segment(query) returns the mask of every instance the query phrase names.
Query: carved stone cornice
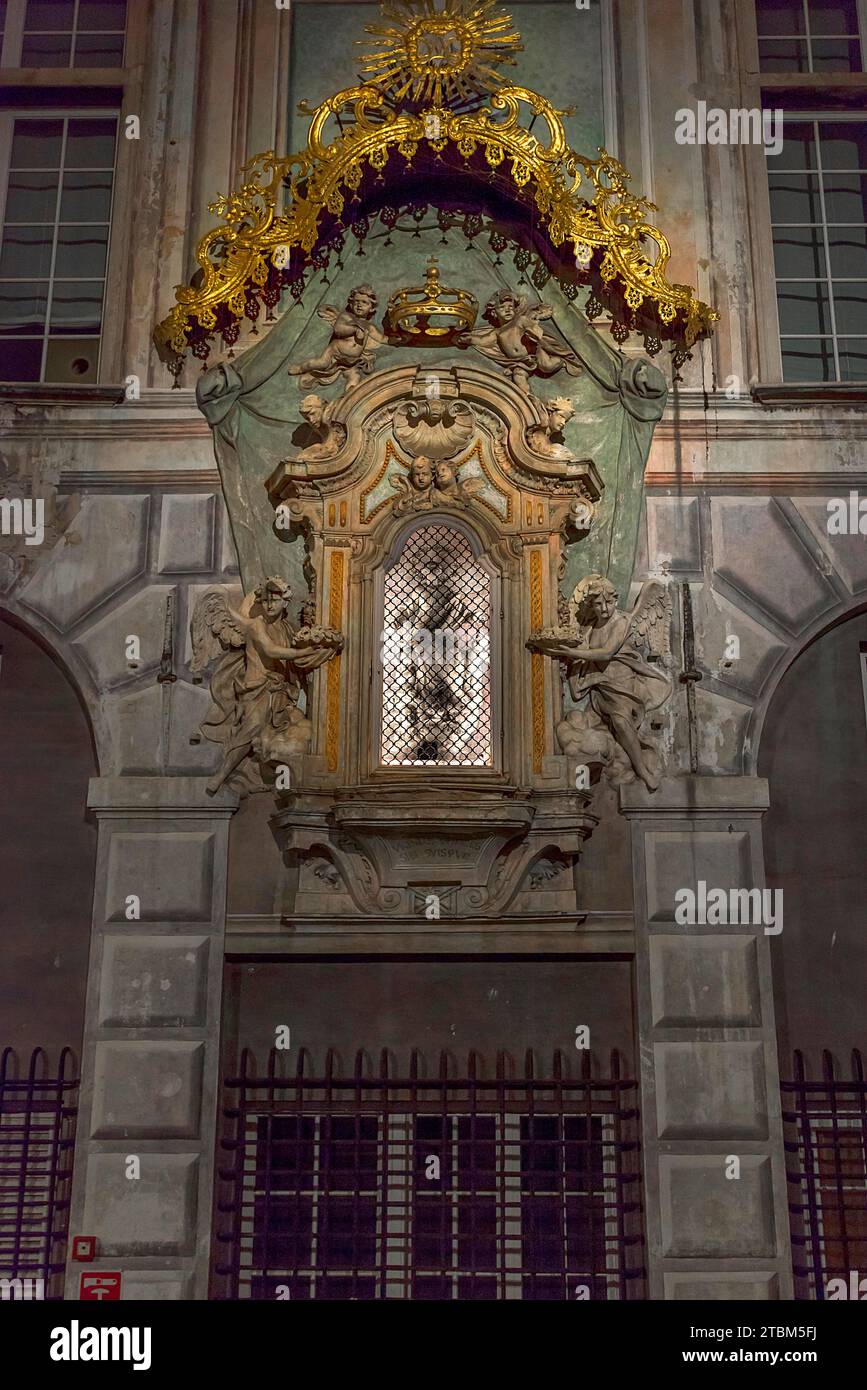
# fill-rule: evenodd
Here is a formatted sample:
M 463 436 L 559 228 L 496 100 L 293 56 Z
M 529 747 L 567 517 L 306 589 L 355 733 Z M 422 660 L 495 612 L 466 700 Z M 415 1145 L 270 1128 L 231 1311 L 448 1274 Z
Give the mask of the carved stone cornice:
M 434 898 L 443 916 L 463 919 L 511 910 L 520 892 L 538 892 L 546 877 L 542 873 L 530 882 L 532 866 L 556 860 L 565 870 L 578 861 L 584 842 L 598 822 L 588 810 L 590 795 L 576 791 L 539 792 L 530 797 L 492 777 L 487 791 L 475 784 L 449 788 L 445 777 L 438 789 L 421 782 L 416 790 L 386 778 L 376 790 L 336 793 L 326 816 L 320 798 L 289 794 L 271 821 L 289 859 L 302 866 L 314 857 L 334 867 L 324 872 L 331 890 L 329 905 L 330 914 L 425 919 L 425 905 Z M 575 908 L 571 873 L 560 889 L 564 907 Z M 307 896 L 315 907 L 316 892 Z M 343 913 L 334 904 L 343 901 Z

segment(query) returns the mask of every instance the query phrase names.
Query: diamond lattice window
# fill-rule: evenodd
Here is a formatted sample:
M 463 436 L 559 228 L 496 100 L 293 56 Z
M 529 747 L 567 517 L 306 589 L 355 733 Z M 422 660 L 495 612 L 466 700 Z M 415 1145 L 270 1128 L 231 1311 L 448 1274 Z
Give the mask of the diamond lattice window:
M 426 766 L 485 767 L 493 763 L 490 653 L 491 580 L 462 530 L 441 522 L 423 525 L 409 535 L 400 556 L 385 575 L 381 668 L 382 676 L 381 762 L 387 766 Z

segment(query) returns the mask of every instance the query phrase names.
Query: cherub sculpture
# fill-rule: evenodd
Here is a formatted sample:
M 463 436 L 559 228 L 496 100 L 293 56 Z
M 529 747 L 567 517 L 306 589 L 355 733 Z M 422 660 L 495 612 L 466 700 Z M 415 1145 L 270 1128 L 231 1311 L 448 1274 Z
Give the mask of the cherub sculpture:
M 569 398 L 559 397 L 546 400 L 533 397 L 533 402 L 540 416 L 540 423 L 527 428 L 527 441 L 532 449 L 543 456 L 560 459 L 569 459 L 571 455 L 563 440 L 563 431 L 574 413 L 574 406 Z
M 294 461 L 312 461 L 330 458 L 339 451 L 346 439 L 346 429 L 342 424 L 334 422 L 332 418 L 335 402 L 327 402 L 315 393 L 304 397 L 300 404 L 299 411 L 305 423 L 308 439 Z
M 433 487 L 431 491 L 431 499 L 434 505 L 465 505 L 471 497 L 481 490 L 483 483 L 480 478 L 470 478 L 462 481 L 452 461 L 446 460 L 441 460 L 434 464 Z
M 430 459 L 423 455 L 418 455 L 412 462 L 406 475 L 400 474 L 390 479 L 391 485 L 400 494 L 394 499 L 393 510 L 395 515 L 402 515 L 413 511 L 430 510 L 432 506 L 431 493 L 433 485 L 433 467 Z
M 299 376 L 301 389 L 308 390 L 316 385 L 326 385 L 343 376 L 345 390 L 360 384 L 364 374 L 370 373 L 374 369 L 376 352 L 388 341 L 372 321 L 379 301 L 371 285 L 364 284 L 350 290 L 346 307 L 342 311 L 329 304 L 319 310 L 319 316 L 333 325 L 331 338 L 321 354 L 302 363 L 289 364 L 288 370 L 289 376 Z
M 400 516 L 412 511 L 429 510 L 436 506 L 451 505 L 465 505 L 472 496 L 483 487 L 482 479 L 470 478 L 461 483 L 454 461 L 441 459 L 434 463 L 423 454 L 412 460 L 407 476 L 399 475 L 391 479 L 391 485 L 400 492 L 393 505 L 394 514 Z
M 641 737 L 641 726 L 648 713 L 664 704 L 671 692 L 671 682 L 660 666 L 670 665 L 671 598 L 666 584 L 653 580 L 645 582 L 630 614 L 619 610 L 614 585 L 596 573 L 579 581 L 569 602 L 569 625 L 533 632 L 526 646 L 562 662 L 573 701 L 587 697 L 587 708 L 571 710 L 557 727 L 558 740 L 565 752 L 589 763 L 602 763 L 614 784 L 639 777 L 652 792 L 659 787 L 659 758 L 652 744 Z
M 580 375 L 581 367 L 574 351 L 541 328 L 541 322 L 553 317 L 553 307 L 544 303 L 536 303 L 512 290 L 501 290 L 488 301 L 483 316 L 489 326 L 475 329 L 459 338 L 460 346 L 471 346 L 506 369 L 519 389 L 529 394 L 529 380 L 532 375 L 547 377 L 555 375 L 563 368 L 572 376 Z
M 288 763 L 307 749 L 312 727 L 298 706 L 308 673 L 337 655 L 345 645 L 342 634 L 327 627 L 305 626 L 296 632 L 286 617 L 293 592 L 286 580 L 270 577 L 244 598 L 240 611 L 233 610 L 222 588 L 210 588 L 197 603 L 191 620 L 192 670 L 201 673 L 215 658 L 220 658 L 211 682 L 212 707 L 200 730 L 203 736 L 224 746 L 221 767 L 206 789 L 213 796 L 227 781 L 243 793 L 266 789 L 262 768 L 275 763 Z

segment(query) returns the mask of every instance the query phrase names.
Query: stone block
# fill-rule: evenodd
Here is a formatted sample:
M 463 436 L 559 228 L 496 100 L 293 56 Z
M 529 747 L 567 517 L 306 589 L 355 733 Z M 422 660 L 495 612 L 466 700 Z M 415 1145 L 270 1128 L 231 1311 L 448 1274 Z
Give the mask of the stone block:
M 213 565 L 215 494 L 180 494 L 163 496 L 157 569 L 161 573 L 192 573 L 211 572 Z
M 82 1229 L 97 1236 L 100 1254 L 104 1256 L 192 1256 L 196 1250 L 199 1160 L 194 1153 L 141 1152 L 141 1176 L 137 1181 L 126 1178 L 125 1150 L 112 1153 L 90 1153 L 87 1164 Z
M 665 1273 L 664 1278 L 664 1292 L 666 1300 L 679 1301 L 774 1301 L 780 1298 L 778 1276 L 772 1272 L 746 1272 L 728 1271 L 724 1273 Z
M 222 505 L 220 572 L 227 578 L 239 575 L 239 562 L 227 509 Z
M 673 921 L 676 905 L 675 893 L 682 888 L 697 892 L 697 884 L 701 879 L 711 888 L 752 887 L 752 868 L 749 837 L 745 831 L 719 832 L 685 829 L 646 832 L 645 839 L 648 920 L 652 922 Z
M 109 934 L 104 941 L 98 1020 L 102 1027 L 201 1027 L 205 1025 L 209 941 L 204 936 L 130 936 Z
M 219 763 L 222 751 L 221 746 L 200 736 L 200 727 L 213 702 L 208 689 L 180 680 L 172 686 L 172 717 L 169 736 L 168 765 L 172 774 L 211 775 Z M 191 742 L 192 737 L 198 741 Z
M 698 685 L 695 692 L 696 719 L 698 728 L 698 755 L 700 772 L 721 778 L 720 773 L 741 773 L 743 768 L 748 725 L 753 712 L 752 704 L 737 702 Z
M 759 1027 L 762 1021 L 755 937 L 690 934 L 679 936 L 651 935 L 649 943 L 650 969 L 651 1019 L 654 1026 L 667 1028 L 728 1027 Z
M 72 643 L 82 654 L 99 688 L 111 687 L 136 675 L 156 670 L 159 665 L 164 639 L 166 604 L 169 595 L 175 592 L 171 586 L 153 585 L 142 590 L 113 609 Z M 134 667 L 129 664 L 126 653 L 126 638 L 133 635 L 139 637 L 140 659 Z
M 121 1301 L 184 1301 L 190 1299 L 190 1276 L 184 1273 L 167 1270 L 143 1270 L 131 1269 L 123 1272 L 121 1291 Z
M 768 1134 L 767 1096 L 765 1087 L 763 1046 L 760 1042 L 719 1040 L 712 1042 L 658 1042 L 654 1047 L 656 1065 L 658 1133 L 661 1139 L 735 1139 L 764 1140 Z
M 20 592 L 19 599 L 62 631 L 66 631 L 144 571 L 147 559 L 147 536 L 150 501 L 148 495 L 134 496 L 91 496 L 84 499 L 78 514 L 59 545 Z
M 789 631 L 798 632 L 836 604 L 835 593 L 790 525 L 784 513 L 771 498 L 718 497 L 711 499 L 714 571 Z
M 762 1155 L 740 1155 L 740 1178 L 726 1178 L 727 1155 L 721 1152 L 713 1155 L 688 1155 L 660 1154 L 659 1164 L 662 1254 L 667 1257 L 698 1259 L 736 1258 L 751 1259 L 769 1259 L 777 1255 L 770 1160 Z
M 106 922 L 125 922 L 126 899 L 131 894 L 140 898 L 140 920 L 147 922 L 203 922 L 211 920 L 214 852 L 214 833 L 210 831 L 166 831 L 160 832 L 113 832 L 110 842 L 106 878 Z
M 793 498 L 792 501 L 830 562 L 853 594 L 862 593 L 867 587 L 867 546 L 864 535 L 829 535 L 827 528 L 829 516 L 826 498 Z M 849 488 L 839 488 L 835 496 L 846 501 L 848 507 Z
M 647 514 L 648 562 L 650 570 L 657 572 L 665 561 L 673 573 L 700 570 L 702 562 L 699 517 L 699 500 L 697 496 L 665 497 L 649 494 L 646 502 Z
M 692 585 L 692 592 L 697 650 L 700 665 L 717 680 L 751 696 L 759 695 L 768 677 L 788 648 L 765 627 L 707 585 Z M 738 641 L 738 656 L 729 659 L 726 654 L 729 637 L 736 637 Z
M 190 1139 L 198 1137 L 200 1130 L 204 1042 L 176 1041 L 122 1041 L 100 1042 L 96 1044 L 94 1078 L 94 1100 L 91 1121 L 91 1138 L 168 1139 Z

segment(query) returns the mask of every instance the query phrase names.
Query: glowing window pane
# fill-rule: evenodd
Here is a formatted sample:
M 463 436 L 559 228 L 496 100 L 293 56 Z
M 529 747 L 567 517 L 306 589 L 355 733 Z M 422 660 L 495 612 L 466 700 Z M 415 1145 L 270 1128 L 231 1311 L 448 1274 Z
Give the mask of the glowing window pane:
M 400 557 L 385 575 L 382 656 L 382 706 L 381 763 L 388 766 L 492 766 L 492 737 L 490 649 L 491 581 L 464 534 L 457 528 L 441 522 L 421 526 L 408 537 Z

